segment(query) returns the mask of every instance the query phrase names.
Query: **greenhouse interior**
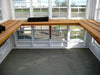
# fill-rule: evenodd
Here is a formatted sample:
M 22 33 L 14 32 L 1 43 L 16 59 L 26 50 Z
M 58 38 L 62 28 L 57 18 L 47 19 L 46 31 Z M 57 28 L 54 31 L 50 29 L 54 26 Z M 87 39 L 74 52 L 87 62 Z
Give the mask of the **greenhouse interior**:
M 0 75 L 100 75 L 100 23 L 100 0 L 0 0 Z

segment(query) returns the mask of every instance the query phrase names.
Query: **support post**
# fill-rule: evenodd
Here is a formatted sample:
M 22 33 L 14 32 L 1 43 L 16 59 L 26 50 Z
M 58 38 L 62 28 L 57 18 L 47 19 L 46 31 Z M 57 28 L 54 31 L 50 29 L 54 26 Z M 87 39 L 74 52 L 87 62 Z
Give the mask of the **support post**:
M 49 31 L 50 35 L 49 33 L 49 39 L 51 39 L 51 24 L 49 27 Z

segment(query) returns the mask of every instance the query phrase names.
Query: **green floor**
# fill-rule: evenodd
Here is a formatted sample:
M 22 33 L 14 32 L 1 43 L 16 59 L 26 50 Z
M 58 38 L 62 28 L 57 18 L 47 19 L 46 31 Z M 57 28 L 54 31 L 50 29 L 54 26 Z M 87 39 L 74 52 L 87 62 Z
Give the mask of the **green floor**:
M 53 50 L 48 50 L 44 49 L 46 50 L 12 50 L 10 54 L 7 57 L 2 63 L 1 65 L 0 63 L 0 75 L 100 75 L 100 63 L 96 58 L 90 51 L 89 49 L 72 49 L 66 50 L 62 49 L 57 50 L 51 49 Z

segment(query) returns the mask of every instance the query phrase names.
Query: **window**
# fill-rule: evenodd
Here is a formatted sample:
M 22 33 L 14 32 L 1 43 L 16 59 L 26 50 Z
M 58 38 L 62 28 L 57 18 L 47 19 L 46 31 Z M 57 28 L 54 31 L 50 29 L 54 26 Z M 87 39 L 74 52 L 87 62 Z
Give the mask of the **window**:
M 67 39 L 67 26 L 65 25 L 62 25 L 58 26 L 52 26 L 51 35 L 51 39 L 54 40 L 58 40 L 63 41 Z
M 48 16 L 48 0 L 34 0 L 32 2 L 34 3 L 32 4 L 33 10 L 33 16 L 36 17 L 43 17 Z
M 0 21 L 2 19 L 2 15 L 1 4 L 1 0 L 0 1 Z
M 67 18 L 68 16 L 67 11 L 68 13 L 68 0 L 52 0 L 52 18 Z
M 19 19 L 21 18 L 24 19 L 29 17 L 30 15 L 30 8 L 29 1 L 31 0 L 14 0 L 14 5 L 15 17 L 16 19 L 20 18 Z
M 86 9 L 87 5 L 86 7 L 87 3 L 87 0 L 71 0 L 71 18 L 86 18 Z
M 49 26 L 34 26 L 34 40 L 38 41 L 42 41 L 49 40 Z
M 23 40 L 26 41 L 24 40 L 28 41 L 32 39 L 31 34 L 31 27 L 29 26 L 22 26 L 17 30 L 16 34 L 17 32 L 17 40 Z
M 36 17 L 37 17 L 51 16 L 53 18 L 61 18 L 65 19 L 63 18 L 68 18 L 68 16 L 71 18 L 86 18 L 86 12 L 87 4 L 87 0 L 51 0 L 49 4 L 49 0 L 18 0 L 14 0 L 14 8 L 15 14 L 14 12 L 15 16 L 15 19 L 22 19 L 20 18 L 25 19 L 29 17 L 31 16 L 29 15 Z M 30 6 L 31 1 L 32 1 L 32 6 Z M 49 12 L 48 10 L 52 10 L 52 13 L 51 11 Z M 69 5 L 69 1 L 71 1 L 70 3 Z M 51 6 L 48 5 L 50 4 Z M 31 7 L 31 11 L 30 9 Z M 49 14 L 50 12 L 50 15 Z
M 70 40 L 83 41 L 84 41 L 84 29 L 80 26 L 78 25 L 74 25 L 69 27 L 70 31 Z

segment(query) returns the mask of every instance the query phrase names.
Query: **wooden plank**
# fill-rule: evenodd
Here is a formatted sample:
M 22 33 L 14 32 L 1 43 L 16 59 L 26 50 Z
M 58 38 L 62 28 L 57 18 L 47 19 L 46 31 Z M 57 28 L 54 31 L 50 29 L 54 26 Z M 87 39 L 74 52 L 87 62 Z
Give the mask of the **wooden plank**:
M 86 20 L 82 20 L 82 21 L 91 27 L 100 32 L 100 28 L 97 26 L 91 23 Z
M 20 22 L 16 24 L 7 30 L 1 33 L 0 34 L 0 45 L 1 45 L 14 33 L 20 26 L 21 28 L 21 24 L 24 22 L 22 21 L 20 21 Z
M 94 38 L 100 45 L 100 32 L 99 32 L 93 28 L 91 27 L 86 23 L 82 21 L 79 21 L 81 26 L 85 29 L 90 33 L 93 38 L 94 36 Z
M 6 24 L 10 21 L 8 20 L 6 21 L 5 21 L 1 23 L 0 22 L 1 25 Z
M 93 20 L 91 20 L 87 19 L 88 22 L 90 22 L 95 25 L 99 27 L 100 27 L 100 24 L 96 22 Z
M 78 20 L 70 19 L 51 19 L 47 22 L 30 22 L 24 21 L 22 25 L 25 26 L 23 25 L 28 25 L 26 26 L 31 25 L 50 25 L 48 26 L 53 25 L 79 25 L 79 24 Z
M 10 24 L 6 26 L 6 30 L 13 26 L 19 22 L 21 21 L 19 20 L 15 21 L 14 21 Z
M 1 22 L 1 25 L 6 26 L 13 22 L 13 20 L 8 20 L 7 22 L 3 24 Z

